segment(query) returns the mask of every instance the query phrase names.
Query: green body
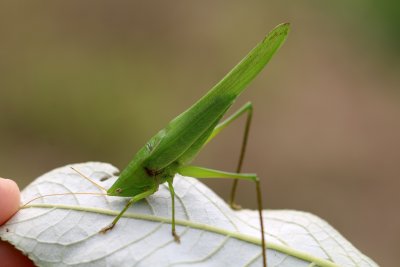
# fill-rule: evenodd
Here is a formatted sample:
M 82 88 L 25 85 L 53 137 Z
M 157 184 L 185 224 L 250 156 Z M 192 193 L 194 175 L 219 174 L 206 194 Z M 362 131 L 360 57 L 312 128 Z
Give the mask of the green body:
M 137 153 L 133 159 L 120 175 L 118 179 L 107 192 L 107 195 L 133 197 L 148 191 L 157 190 L 159 185 L 174 177 L 181 167 L 185 166 L 192 161 L 208 140 L 221 119 L 237 98 L 269 61 L 286 39 L 290 24 L 281 24 L 268 34 L 263 41 L 256 46 L 247 56 L 204 96 L 191 107 L 171 121 L 165 128 L 160 131 L 141 149 Z

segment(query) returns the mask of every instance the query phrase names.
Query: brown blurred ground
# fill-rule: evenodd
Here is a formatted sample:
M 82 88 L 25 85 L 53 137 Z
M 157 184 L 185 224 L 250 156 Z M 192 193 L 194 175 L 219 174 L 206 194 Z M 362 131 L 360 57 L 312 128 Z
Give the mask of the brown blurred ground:
M 123 168 L 145 141 L 202 95 L 276 24 L 289 21 L 293 28 L 287 43 L 267 68 L 238 101 L 236 108 L 249 99 L 255 104 L 255 114 L 244 171 L 256 172 L 262 177 L 265 196 L 264 203 L 268 208 L 305 210 L 316 214 L 327 220 L 358 248 L 383 266 L 396 266 L 400 244 L 400 216 L 399 212 L 400 158 L 399 36 L 398 5 L 393 2 L 371 3 L 374 1 L 338 1 L 324 5 L 317 1 L 304 2 L 282 1 L 271 3 L 263 1 L 203 1 L 195 3 L 186 1 L 150 1 L 143 3 L 124 1 L 102 2 L 98 1 L 36 2 L 20 2 L 0 3 L 0 176 L 13 178 L 22 186 L 44 172 L 67 163 L 89 161 L 106 161 Z M 202 153 L 196 164 L 227 170 L 234 170 L 242 132 L 242 123 L 237 123 L 218 138 Z M 255 203 L 252 184 L 241 183 L 239 202 L 245 206 L 255 208 Z M 214 181 L 208 183 L 225 198 L 228 194 L 226 182 Z

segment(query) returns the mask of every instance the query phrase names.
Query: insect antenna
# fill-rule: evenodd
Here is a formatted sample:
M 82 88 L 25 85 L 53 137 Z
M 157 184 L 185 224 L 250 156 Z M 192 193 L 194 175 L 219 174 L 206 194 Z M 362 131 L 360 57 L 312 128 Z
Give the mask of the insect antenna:
M 40 199 L 46 197 L 56 196 L 69 195 L 89 195 L 106 196 L 107 194 L 107 190 L 103 187 L 94 181 L 90 178 L 85 175 L 73 167 L 70 167 L 71 169 L 77 173 L 82 177 L 91 183 L 99 189 L 105 193 L 86 192 L 72 192 L 60 193 L 48 194 L 37 197 L 34 198 L 23 204 L 21 207 L 22 208 L 26 206 L 32 202 L 38 199 Z
M 34 198 L 23 204 L 20 208 L 22 208 L 26 206 L 32 202 L 38 199 L 44 198 L 47 197 L 55 196 L 70 195 L 92 195 L 103 196 L 107 196 L 107 194 L 105 193 L 86 192 L 69 192 L 67 193 L 62 193 L 48 194 L 37 197 Z
M 76 172 L 82 177 L 93 184 L 94 185 L 101 190 L 105 192 L 107 191 L 106 189 L 94 181 L 90 178 L 86 176 L 82 173 L 73 167 L 69 167 Z

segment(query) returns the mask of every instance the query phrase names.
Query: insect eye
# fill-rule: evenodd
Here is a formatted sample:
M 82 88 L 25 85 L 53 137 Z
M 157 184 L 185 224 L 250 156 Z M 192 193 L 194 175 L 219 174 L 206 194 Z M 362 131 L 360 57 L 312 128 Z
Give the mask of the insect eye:
M 116 191 L 116 193 L 121 193 L 123 190 L 121 188 L 117 188 Z

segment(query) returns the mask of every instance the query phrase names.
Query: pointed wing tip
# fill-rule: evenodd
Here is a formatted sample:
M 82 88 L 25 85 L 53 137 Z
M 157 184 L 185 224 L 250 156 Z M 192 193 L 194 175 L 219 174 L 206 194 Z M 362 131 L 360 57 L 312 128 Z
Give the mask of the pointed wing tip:
M 289 31 L 291 27 L 291 23 L 287 22 L 279 24 L 275 27 L 274 31 L 275 30 L 279 28 L 283 30 Z
M 289 23 L 282 23 L 278 25 L 271 31 L 270 31 L 264 39 L 263 43 L 274 42 L 278 42 L 282 44 L 286 39 L 289 32 L 290 32 L 291 24 Z
M 291 24 L 287 22 L 286 23 L 282 23 L 278 25 L 273 29 L 269 35 L 272 33 L 276 33 L 275 32 L 280 34 L 281 35 L 287 35 L 289 32 L 291 28 Z

